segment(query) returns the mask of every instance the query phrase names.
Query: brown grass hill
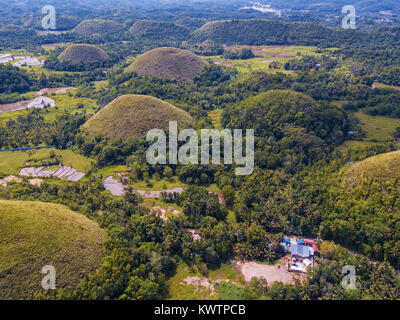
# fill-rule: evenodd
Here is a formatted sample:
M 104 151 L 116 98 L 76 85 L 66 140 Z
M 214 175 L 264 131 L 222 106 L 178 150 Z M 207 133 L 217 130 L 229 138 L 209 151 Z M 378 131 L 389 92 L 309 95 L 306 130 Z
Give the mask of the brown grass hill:
M 85 20 L 78 24 L 71 32 L 84 36 L 102 35 L 107 34 L 117 34 L 117 35 L 122 33 L 126 30 L 125 26 L 121 24 L 111 20 L 95 19 L 90 20 Z
M 24 33 L 26 29 L 25 28 L 21 26 L 13 25 L 9 24 L 11 25 L 4 25 L 4 26 L 0 28 L 0 32 L 8 33 L 19 34 Z
M 42 280 L 45 275 L 41 273 L 43 267 L 49 265 L 56 269 L 56 289 L 74 289 L 88 274 L 96 271 L 101 265 L 104 252 L 103 243 L 106 232 L 95 222 L 80 214 L 72 211 L 63 205 L 39 202 L 0 200 L 0 300 L 7 299 L 34 299 L 40 293 L 44 291 L 41 286 Z
M 66 48 L 58 57 L 59 62 L 68 62 L 77 63 L 84 62 L 82 63 L 89 62 L 100 62 L 109 60 L 110 58 L 107 53 L 106 53 L 101 49 L 93 45 L 81 44 L 73 45 Z
M 363 183 L 374 180 L 377 184 L 383 184 L 390 181 L 395 180 L 400 178 L 400 151 L 394 151 L 367 158 L 367 159 L 353 163 L 352 165 L 346 167 L 341 171 L 344 175 L 344 181 L 346 185 L 351 186 L 361 185 Z
M 147 52 L 139 56 L 126 70 L 126 72 L 135 72 L 141 75 L 158 78 L 172 80 L 182 80 L 188 82 L 192 82 L 195 77 L 208 63 L 200 58 L 200 57 L 189 51 L 179 49 L 170 47 L 162 47 Z
M 163 22 L 148 20 L 139 20 L 133 24 L 129 31 L 133 37 L 138 39 L 155 40 L 176 40 L 180 41 L 184 40 L 188 40 L 190 34 L 190 30 L 184 26 L 180 25 L 170 22 Z
M 82 129 L 91 136 L 101 135 L 112 141 L 120 139 L 124 141 L 133 136 L 138 137 L 145 137 L 149 130 L 157 128 L 167 130 L 169 125 L 169 121 L 178 121 L 178 128 L 184 128 L 190 126 L 192 119 L 188 113 L 166 102 L 150 96 L 138 95 L 125 95 L 117 98 L 98 112 L 83 125 Z

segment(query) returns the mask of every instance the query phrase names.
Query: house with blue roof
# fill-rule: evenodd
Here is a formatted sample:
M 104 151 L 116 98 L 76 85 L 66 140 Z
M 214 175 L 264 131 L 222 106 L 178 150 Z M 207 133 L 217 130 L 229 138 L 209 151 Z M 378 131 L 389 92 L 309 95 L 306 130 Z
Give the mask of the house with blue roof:
M 291 247 L 291 262 L 290 269 L 291 271 L 300 272 L 306 273 L 309 266 L 313 266 L 314 265 L 314 261 L 313 257 L 314 255 L 314 251 L 312 247 L 306 245 L 298 244 L 292 244 Z

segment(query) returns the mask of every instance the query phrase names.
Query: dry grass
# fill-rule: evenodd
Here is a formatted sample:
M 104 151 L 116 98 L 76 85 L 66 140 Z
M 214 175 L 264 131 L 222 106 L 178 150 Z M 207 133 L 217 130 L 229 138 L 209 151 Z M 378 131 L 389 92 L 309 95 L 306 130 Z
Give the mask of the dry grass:
M 80 35 L 84 35 L 91 36 L 94 34 L 100 34 L 123 33 L 125 29 L 125 26 L 114 21 L 109 20 L 97 19 L 91 20 L 85 20 L 80 23 L 73 29 L 73 33 L 76 33 Z
M 71 62 L 77 63 L 81 62 L 100 61 L 105 61 L 109 59 L 109 56 L 101 49 L 92 45 L 81 44 L 77 45 L 73 45 L 64 50 L 58 57 L 58 60 L 62 62 L 66 61 Z
M 41 290 L 41 283 L 43 276 L 41 272 L 43 266 L 50 265 L 56 267 L 56 288 L 74 288 L 89 273 L 93 272 L 100 266 L 103 255 L 103 243 L 105 232 L 93 221 L 80 214 L 71 211 L 65 206 L 49 203 L 0 200 L 0 299 L 33 299 Z
M 360 183 L 365 179 L 375 178 L 382 182 L 389 181 L 396 178 L 400 178 L 400 151 L 395 151 L 383 154 L 382 154 L 368 158 L 362 161 L 357 162 L 345 169 L 346 181 L 349 184 L 356 184 Z
M 127 68 L 125 72 L 136 72 L 142 75 L 146 75 L 152 77 L 169 79 L 170 80 L 177 80 L 177 79 L 191 82 L 193 79 L 202 69 L 207 63 L 199 57 L 191 52 L 175 48 L 166 47 L 162 48 L 158 48 L 145 53 L 137 58 L 132 65 Z
M 189 126 L 192 122 L 191 116 L 186 112 L 166 102 L 150 96 L 138 95 L 125 95 L 116 99 L 101 110 L 84 124 L 83 129 L 87 131 L 90 135 L 102 135 L 111 140 L 115 140 L 119 139 L 126 140 L 131 136 L 141 137 L 146 136 L 147 132 L 152 129 L 160 129 L 167 130 L 169 125 L 169 121 L 177 121 L 180 128 Z

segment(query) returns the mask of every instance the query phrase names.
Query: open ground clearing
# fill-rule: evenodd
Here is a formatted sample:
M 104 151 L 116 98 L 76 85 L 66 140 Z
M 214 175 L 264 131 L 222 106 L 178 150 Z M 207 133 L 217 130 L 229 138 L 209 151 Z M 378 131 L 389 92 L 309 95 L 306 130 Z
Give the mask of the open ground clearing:
M 40 96 L 36 98 L 31 100 L 19 101 L 14 103 L 8 104 L 4 104 L 0 105 L 0 113 L 4 113 L 23 110 L 33 108 L 41 109 L 47 107 L 53 107 L 56 105 L 54 100 L 44 96 Z
M 234 265 L 236 269 L 242 273 L 246 282 L 250 282 L 253 277 L 259 278 L 263 278 L 267 281 L 268 285 L 272 285 L 275 282 L 280 282 L 288 284 L 294 284 L 296 280 L 301 280 L 305 278 L 305 275 L 291 272 L 289 272 L 287 266 L 289 257 L 284 257 L 280 263 L 272 264 L 273 265 L 265 264 L 261 264 L 256 262 L 244 261 L 235 261 Z
M 239 59 L 235 60 L 224 59 L 223 56 L 219 56 L 203 57 L 203 59 L 210 60 L 215 64 L 224 65 L 231 68 L 235 68 L 241 74 L 260 71 L 271 73 L 281 72 L 289 74 L 293 74 L 294 71 L 281 69 L 270 69 L 269 66 L 271 62 L 278 62 L 283 64 L 292 59 L 296 59 L 301 57 L 301 55 L 306 56 L 320 56 L 321 54 L 316 52 L 318 47 L 308 46 L 287 46 L 283 45 L 271 46 L 258 46 L 242 45 L 240 46 L 224 46 L 227 50 L 235 48 L 250 48 L 256 57 L 254 58 L 243 60 Z
M 63 165 L 72 167 L 83 173 L 87 173 L 93 165 L 93 160 L 76 153 L 70 150 L 59 150 L 52 148 L 46 149 L 24 151 L 14 151 L 0 152 L 0 174 L 5 175 L 13 174 L 17 176 L 22 168 L 29 166 L 34 166 L 38 167 L 43 166 L 47 159 L 50 159 L 53 154 L 61 159 Z

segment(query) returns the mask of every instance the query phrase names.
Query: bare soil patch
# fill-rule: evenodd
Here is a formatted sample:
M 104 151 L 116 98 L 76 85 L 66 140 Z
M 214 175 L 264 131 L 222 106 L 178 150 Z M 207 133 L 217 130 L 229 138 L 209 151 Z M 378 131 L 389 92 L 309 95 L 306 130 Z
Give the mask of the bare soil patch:
M 250 282 L 253 277 L 266 279 L 269 286 L 276 282 L 281 282 L 287 284 L 295 284 L 296 279 L 303 281 L 307 277 L 303 274 L 299 274 L 288 271 L 287 262 L 287 257 L 283 259 L 284 264 L 277 264 L 273 265 L 261 264 L 255 262 L 247 261 L 234 261 L 234 268 L 242 273 L 244 277 L 246 282 Z
M 47 94 L 56 93 L 64 93 L 76 89 L 73 87 L 66 87 L 62 88 L 44 88 L 37 92 L 35 94 L 39 96 Z
M 8 104 L 1 104 L 0 107 L 0 113 L 4 113 L 8 112 L 21 110 L 26 109 L 31 100 L 27 100 L 23 101 L 19 101 L 14 103 Z

